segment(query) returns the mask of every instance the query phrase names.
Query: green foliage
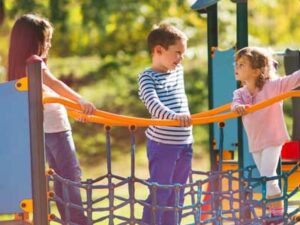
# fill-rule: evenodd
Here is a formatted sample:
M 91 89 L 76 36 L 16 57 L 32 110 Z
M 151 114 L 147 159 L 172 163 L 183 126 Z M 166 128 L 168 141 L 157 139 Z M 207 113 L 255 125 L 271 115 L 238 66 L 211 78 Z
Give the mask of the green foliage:
M 37 9 L 37 5 L 38 6 L 35 0 L 21 0 L 17 2 L 19 3 L 18 4 L 14 4 L 10 12 L 12 13 L 9 15 L 14 15 L 20 13 L 26 13 L 31 12 Z
M 285 0 L 263 1 L 256 0 L 249 3 L 249 27 L 250 39 L 253 44 L 258 44 L 264 46 L 268 46 L 282 50 L 288 47 L 293 48 L 299 48 L 299 42 L 300 34 L 299 21 L 298 17 L 300 10 L 300 4 L 298 0 L 291 0 L 287 1 Z
M 70 45 L 67 44 L 70 42 L 70 36 L 68 35 L 71 28 L 68 23 L 68 16 L 69 12 L 68 7 L 69 0 L 50 0 L 49 3 L 50 9 L 51 7 L 50 14 L 50 21 L 55 24 L 56 33 L 57 33 L 63 37 L 60 42 L 60 46 L 61 46 L 58 50 L 58 54 L 62 56 L 66 55 L 66 53 L 70 52 Z
M 95 30 L 95 34 L 97 32 L 98 42 L 93 43 L 98 46 L 100 56 L 115 55 L 121 53 L 132 55 L 145 50 L 145 35 L 152 29 L 153 24 L 157 24 L 168 17 L 171 21 L 180 23 L 180 25 L 187 25 L 187 28 L 191 28 L 193 23 L 190 22 L 185 24 L 188 20 L 180 20 L 178 16 L 186 14 L 190 11 L 189 6 L 185 1 L 181 1 L 178 3 L 171 1 L 160 1 L 159 3 L 155 0 L 142 0 L 138 1 L 126 0 L 105 0 L 101 1 L 93 0 L 84 1 L 82 5 L 83 25 L 88 30 Z M 173 17 L 178 17 L 175 21 Z M 107 43 L 104 45 L 101 43 Z

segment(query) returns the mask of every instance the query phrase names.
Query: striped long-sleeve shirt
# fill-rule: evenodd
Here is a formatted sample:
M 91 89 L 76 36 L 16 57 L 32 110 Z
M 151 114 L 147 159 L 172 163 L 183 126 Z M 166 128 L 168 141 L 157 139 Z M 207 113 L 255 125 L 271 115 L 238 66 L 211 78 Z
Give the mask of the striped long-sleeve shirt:
M 188 101 L 185 92 L 184 86 L 183 67 L 178 65 L 175 70 L 167 73 L 158 73 L 149 68 L 139 75 L 139 96 L 154 119 L 174 119 L 177 112 L 178 113 L 182 113 L 189 114 Z M 146 132 L 146 137 L 159 143 L 170 144 L 189 144 L 193 142 L 192 127 L 166 126 L 149 126 Z

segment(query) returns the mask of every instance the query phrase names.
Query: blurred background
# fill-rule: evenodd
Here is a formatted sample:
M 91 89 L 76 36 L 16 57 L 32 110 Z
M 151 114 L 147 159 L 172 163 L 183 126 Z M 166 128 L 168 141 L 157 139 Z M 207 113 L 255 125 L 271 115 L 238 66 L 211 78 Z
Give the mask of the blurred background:
M 50 68 L 55 75 L 87 99 L 93 102 L 98 109 L 114 113 L 149 118 L 144 106 L 138 98 L 137 89 L 137 76 L 146 67 L 150 65 L 150 58 L 147 51 L 146 38 L 153 25 L 163 22 L 172 23 L 185 32 L 189 38 L 188 49 L 184 62 L 185 70 L 185 83 L 190 105 L 191 114 L 208 110 L 206 14 L 199 14 L 191 9 L 194 0 L 46 0 L 0 0 L 0 82 L 5 82 L 6 78 L 7 58 L 10 30 L 16 18 L 25 13 L 35 13 L 47 18 L 51 21 L 55 28 L 52 45 L 48 61 Z M 288 48 L 296 50 L 300 48 L 300 0 L 248 0 L 249 14 L 249 45 L 269 47 L 275 52 L 279 53 Z M 78 154 L 86 177 L 94 177 L 105 173 L 105 131 L 102 124 L 87 124 L 71 121 Z M 236 5 L 229 0 L 223 0 L 218 2 L 219 32 L 219 49 L 226 49 L 234 47 L 236 42 Z M 112 156 L 114 161 L 113 168 L 122 172 L 130 165 L 122 162 L 130 157 L 130 135 L 127 127 L 123 128 L 113 127 L 111 132 L 112 136 Z M 208 126 L 194 126 L 195 142 L 194 149 L 195 163 L 202 169 L 208 169 Z M 136 132 L 137 148 L 137 166 L 141 168 L 138 173 L 144 174 L 147 170 L 146 161 L 144 128 L 138 128 Z M 290 104 L 286 103 L 287 121 L 290 127 L 291 121 L 289 116 Z M 283 71 L 282 63 L 278 71 Z M 277 60 L 281 62 L 280 55 Z

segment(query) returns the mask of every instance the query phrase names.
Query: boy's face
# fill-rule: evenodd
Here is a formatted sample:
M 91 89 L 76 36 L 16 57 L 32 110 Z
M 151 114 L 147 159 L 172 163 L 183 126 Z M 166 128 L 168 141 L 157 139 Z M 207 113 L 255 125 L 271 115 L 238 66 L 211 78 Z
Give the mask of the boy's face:
M 185 40 L 177 40 L 175 44 L 169 46 L 168 49 L 163 48 L 165 47 L 160 46 L 156 46 L 154 50 L 154 57 L 158 56 L 157 57 L 155 61 L 155 65 L 153 65 L 154 69 L 155 69 L 161 72 L 166 72 L 175 69 L 177 65 L 181 63 L 184 57 L 184 54 L 186 50 L 187 45 L 187 41 Z

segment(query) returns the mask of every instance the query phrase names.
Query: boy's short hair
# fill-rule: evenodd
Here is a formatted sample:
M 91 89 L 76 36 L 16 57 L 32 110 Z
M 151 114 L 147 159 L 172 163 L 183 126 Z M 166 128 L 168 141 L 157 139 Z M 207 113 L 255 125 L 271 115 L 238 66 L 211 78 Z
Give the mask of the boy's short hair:
M 152 53 L 155 46 L 160 45 L 166 49 L 171 45 L 173 45 L 179 40 L 186 40 L 188 39 L 186 35 L 180 30 L 174 26 L 167 24 L 160 24 L 159 26 L 155 26 L 153 30 L 149 33 L 147 40 L 149 52 Z

